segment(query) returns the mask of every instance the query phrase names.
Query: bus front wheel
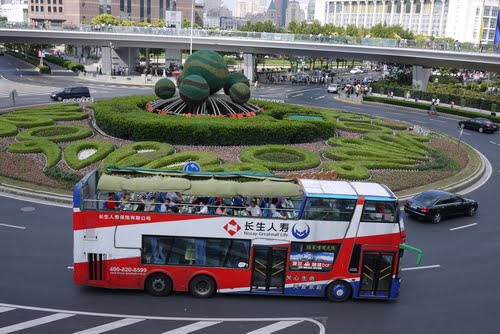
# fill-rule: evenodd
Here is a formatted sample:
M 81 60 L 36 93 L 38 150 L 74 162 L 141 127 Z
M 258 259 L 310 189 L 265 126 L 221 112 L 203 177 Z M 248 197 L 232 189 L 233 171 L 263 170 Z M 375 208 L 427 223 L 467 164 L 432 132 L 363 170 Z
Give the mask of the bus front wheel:
M 149 276 L 146 281 L 145 287 L 148 293 L 154 296 L 165 296 L 169 295 L 172 291 L 172 281 L 166 274 L 156 273 Z
M 327 288 L 327 293 L 326 293 L 329 300 L 335 302 L 343 302 L 350 298 L 352 293 L 352 289 L 350 284 L 345 282 L 346 281 L 333 281 Z
M 206 275 L 200 275 L 193 278 L 189 284 L 190 290 L 191 295 L 197 298 L 208 298 L 214 295 L 216 291 L 216 285 L 214 280 L 210 277 Z

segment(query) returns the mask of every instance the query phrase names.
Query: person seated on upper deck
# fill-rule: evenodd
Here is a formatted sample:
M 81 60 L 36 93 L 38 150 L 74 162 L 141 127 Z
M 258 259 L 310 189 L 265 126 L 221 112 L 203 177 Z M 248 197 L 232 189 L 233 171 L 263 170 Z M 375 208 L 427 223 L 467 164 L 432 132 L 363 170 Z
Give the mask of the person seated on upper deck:
M 256 217 L 260 217 L 261 215 L 261 210 L 259 206 L 257 206 L 255 201 L 253 199 L 250 203 L 250 206 L 245 209 L 249 212 L 250 216 Z
M 164 202 L 160 207 L 160 212 L 172 212 L 172 209 L 175 205 L 175 203 L 174 203 L 167 197 Z
M 109 210 L 118 210 L 120 209 L 119 202 L 118 202 L 116 197 L 116 193 L 112 192 L 110 192 L 108 197 L 105 203 L 105 208 Z
M 130 202 L 130 197 L 128 193 L 124 193 L 120 201 L 121 210 L 125 211 L 129 211 L 132 210 L 132 206 Z
M 145 202 L 144 211 L 147 212 L 154 212 L 155 210 L 155 198 L 156 197 L 152 196 Z
M 216 202 L 217 207 L 215 211 L 215 214 L 220 215 L 227 215 L 227 208 L 221 203 L 223 202 Z
M 208 206 L 202 201 L 200 201 L 199 204 L 200 210 L 196 213 L 201 214 L 208 214 Z

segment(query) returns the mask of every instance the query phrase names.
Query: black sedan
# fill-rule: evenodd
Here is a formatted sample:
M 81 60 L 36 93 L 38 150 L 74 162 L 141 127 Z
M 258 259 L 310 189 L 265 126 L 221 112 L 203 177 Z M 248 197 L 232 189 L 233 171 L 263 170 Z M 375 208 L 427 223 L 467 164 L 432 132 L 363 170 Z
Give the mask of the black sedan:
M 471 118 L 473 119 L 459 121 L 458 123 L 459 127 L 469 129 L 476 130 L 482 133 L 485 132 L 490 132 L 492 133 L 496 131 L 499 131 L 499 125 L 486 118 Z
M 406 202 L 404 207 L 404 211 L 411 216 L 424 220 L 429 220 L 436 224 L 440 222 L 442 219 L 455 216 L 466 215 L 473 216 L 479 207 L 477 201 L 444 191 L 440 190 L 430 190 L 421 193 Z

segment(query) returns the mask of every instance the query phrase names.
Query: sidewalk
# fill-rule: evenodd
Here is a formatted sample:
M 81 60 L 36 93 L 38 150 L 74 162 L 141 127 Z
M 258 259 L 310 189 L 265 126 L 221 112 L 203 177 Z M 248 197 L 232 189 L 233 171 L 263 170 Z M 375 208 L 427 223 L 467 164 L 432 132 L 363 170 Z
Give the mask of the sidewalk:
M 92 72 L 86 72 L 88 73 L 80 72 L 77 77 L 84 80 L 99 82 L 103 82 L 119 84 L 141 85 L 144 86 L 154 86 L 160 79 L 167 78 L 171 80 L 176 84 L 176 78 L 171 76 L 164 77 L 162 76 L 139 75 L 127 76 L 121 75 L 123 76 L 114 75 L 116 76 L 102 75 L 96 74 L 95 70 Z

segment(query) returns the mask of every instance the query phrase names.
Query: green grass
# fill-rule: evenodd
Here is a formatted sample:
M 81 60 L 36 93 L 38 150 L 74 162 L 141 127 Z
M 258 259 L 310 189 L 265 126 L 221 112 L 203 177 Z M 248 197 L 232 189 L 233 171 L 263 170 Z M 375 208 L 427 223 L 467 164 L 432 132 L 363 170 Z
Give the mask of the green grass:
M 240 160 L 243 162 L 247 162 L 261 165 L 271 170 L 290 171 L 302 170 L 317 167 L 320 163 L 320 159 L 319 155 L 301 148 L 282 145 L 266 145 L 264 146 L 256 146 L 245 149 L 240 153 Z M 293 161 L 279 161 L 274 158 L 269 158 L 276 154 L 283 156 L 286 155 L 287 159 Z M 262 157 L 268 158 L 272 161 L 262 159 Z M 293 159 L 289 158 L 293 155 Z
M 92 140 L 94 141 L 81 141 L 69 144 L 64 150 L 64 156 L 65 160 L 70 167 L 75 170 L 78 170 L 88 166 L 94 163 L 102 160 L 107 157 L 110 153 L 114 151 L 114 146 L 110 143 L 102 141 Z M 94 149 L 97 151 L 90 156 L 82 160 L 78 160 L 78 153 L 86 149 Z
M 66 142 L 73 141 L 86 138 L 92 136 L 93 133 L 90 127 L 86 126 L 76 125 L 56 125 L 52 126 L 48 126 L 36 127 L 22 132 L 17 135 L 16 139 L 20 141 L 27 140 L 48 140 L 54 142 Z

